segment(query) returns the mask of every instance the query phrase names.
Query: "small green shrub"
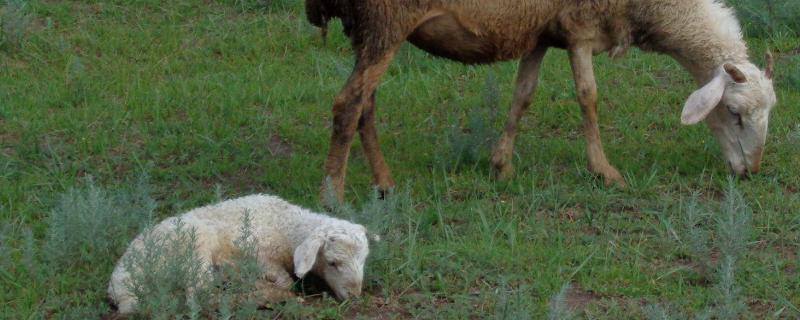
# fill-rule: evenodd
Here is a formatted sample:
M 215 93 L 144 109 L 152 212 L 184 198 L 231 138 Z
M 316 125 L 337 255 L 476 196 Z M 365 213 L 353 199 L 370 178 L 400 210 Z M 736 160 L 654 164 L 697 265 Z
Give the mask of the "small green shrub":
M 498 112 L 500 96 L 498 83 L 494 73 L 489 73 L 485 82 L 483 105 L 470 108 L 463 124 L 455 124 L 449 127 L 445 134 L 447 147 L 440 161 L 443 167 L 450 170 L 473 166 L 488 158 L 497 133 L 493 125 L 496 121 Z
M 149 190 L 142 179 L 132 190 L 107 191 L 97 187 L 90 179 L 86 189 L 71 189 L 61 196 L 56 206 L 45 220 L 48 228 L 43 249 L 47 260 L 57 265 L 70 266 L 80 263 L 91 264 L 107 260 L 107 257 L 119 256 L 130 238 L 134 234 L 152 219 L 156 203 L 149 197 Z
M 380 192 L 376 188 L 371 194 L 370 198 L 357 209 L 347 204 L 338 203 L 333 194 L 324 195 L 323 201 L 332 215 L 344 219 L 366 226 L 370 239 L 370 253 L 365 268 L 365 285 L 367 290 L 388 287 L 388 283 L 396 273 L 394 260 L 402 256 L 401 242 L 411 246 L 415 239 L 410 239 L 416 236 L 407 233 L 405 227 L 399 223 L 414 215 L 414 204 L 408 191 L 410 188 L 394 189 L 382 197 Z M 333 190 L 330 186 L 326 190 Z M 379 241 L 373 241 L 378 237 Z
M 20 49 L 32 23 L 32 17 L 28 9 L 28 0 L 5 0 L 5 6 L 0 7 L 0 49 L 11 50 Z
M 176 316 L 187 317 L 193 314 L 199 314 L 206 298 L 203 293 L 203 276 L 209 272 L 198 256 L 196 249 L 197 237 L 194 229 L 186 227 L 184 223 L 178 219 L 174 225 L 174 232 L 162 234 L 152 232 L 148 229 L 143 233 L 142 242 L 142 248 L 133 248 L 123 262 L 130 275 L 129 290 L 137 299 L 138 303 L 137 308 L 140 315 L 155 319 L 170 319 Z M 192 297 L 187 297 L 187 292 L 192 292 Z
M 559 320 L 570 319 L 574 318 L 574 315 L 570 309 L 567 303 L 567 296 L 571 287 L 570 283 L 565 283 L 562 287 L 558 293 L 551 298 L 548 307 L 548 320 Z
M 691 258 L 700 268 L 702 276 L 709 277 L 705 273 L 715 269 L 716 282 L 713 289 L 714 294 L 713 298 L 714 304 L 696 315 L 694 319 L 740 319 L 749 311 L 741 294 L 741 290 L 736 283 L 735 273 L 737 261 L 747 252 L 747 245 L 751 232 L 751 220 L 752 212 L 741 192 L 737 189 L 734 179 L 729 179 L 725 192 L 725 196 L 716 215 L 713 236 L 710 230 L 703 229 L 709 219 L 704 209 L 698 203 L 696 194 L 689 202 L 685 210 L 686 214 L 684 226 L 688 241 L 687 247 Z M 690 317 L 680 314 L 676 315 L 659 305 L 651 305 L 644 308 L 644 312 L 648 319 L 685 319 Z M 713 261 L 710 254 L 715 251 L 720 253 L 720 261 Z
M 249 214 L 245 212 L 240 229 L 240 235 L 233 242 L 234 254 L 224 265 L 210 266 L 203 263 L 196 250 L 197 236 L 194 229 L 186 226 L 179 218 L 174 221 L 173 232 L 164 234 L 156 234 L 148 230 L 143 233 L 142 247 L 133 249 L 123 262 L 131 274 L 128 286 L 139 303 L 137 307 L 139 316 L 155 319 L 198 318 L 243 319 L 257 317 L 259 303 L 251 293 L 256 292 L 256 283 L 262 275 L 261 268 L 257 259 L 257 239 L 252 232 L 252 222 Z

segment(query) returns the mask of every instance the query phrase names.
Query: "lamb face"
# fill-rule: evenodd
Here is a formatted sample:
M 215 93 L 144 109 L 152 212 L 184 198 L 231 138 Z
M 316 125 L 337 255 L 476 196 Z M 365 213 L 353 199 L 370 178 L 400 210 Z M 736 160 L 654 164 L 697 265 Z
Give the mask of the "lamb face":
M 729 167 L 734 174 L 742 176 L 759 171 L 767 134 L 769 115 L 776 102 L 776 98 L 771 78 L 772 74 L 771 65 L 763 72 L 750 62 L 741 64 L 726 64 L 721 67 L 714 78 L 707 85 L 693 93 L 688 100 L 683 112 L 682 119 L 683 124 L 692 124 L 704 119 L 718 140 Z
M 349 224 L 318 229 L 296 249 L 294 257 L 295 265 L 295 274 L 301 278 L 310 270 L 323 278 L 334 292 L 337 298 L 343 300 L 352 297 L 360 296 L 363 282 L 363 270 L 369 250 L 365 229 L 359 225 Z

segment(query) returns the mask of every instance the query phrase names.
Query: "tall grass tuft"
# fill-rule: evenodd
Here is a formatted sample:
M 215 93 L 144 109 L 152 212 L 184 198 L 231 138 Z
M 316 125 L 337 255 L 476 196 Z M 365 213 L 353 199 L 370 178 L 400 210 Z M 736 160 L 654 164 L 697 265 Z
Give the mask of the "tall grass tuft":
M 29 11 L 27 0 L 5 0 L 5 5 L 0 8 L 0 49 L 10 51 L 20 49 L 32 23 L 32 16 Z

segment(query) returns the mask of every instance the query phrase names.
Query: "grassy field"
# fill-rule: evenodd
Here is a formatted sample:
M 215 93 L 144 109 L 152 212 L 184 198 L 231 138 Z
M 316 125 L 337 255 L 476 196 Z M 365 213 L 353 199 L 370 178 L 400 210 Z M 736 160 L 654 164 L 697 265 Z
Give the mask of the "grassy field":
M 787 28 L 772 33 L 747 40 L 757 64 L 768 46 L 777 54 L 777 106 L 772 115 L 762 173 L 747 181 L 729 180 L 719 148 L 706 126 L 681 127 L 679 110 L 696 85 L 673 59 L 634 50 L 618 61 L 598 56 L 595 63 L 601 100 L 601 129 L 608 157 L 627 178 L 628 188 L 609 188 L 587 171 L 580 116 L 565 52 L 554 50 L 547 55 L 534 105 L 522 122 L 514 160 L 517 176 L 507 182 L 493 182 L 488 162 L 491 143 L 498 135 L 510 103 L 515 63 L 471 67 L 434 58 L 406 44 L 385 77 L 378 94 L 378 128 L 383 150 L 400 187 L 387 202 L 373 199 L 369 169 L 357 141 L 351 158 L 346 194 L 349 204 L 337 214 L 363 222 L 384 235 L 369 261 L 364 298 L 341 303 L 319 294 L 256 311 L 255 315 L 280 318 L 363 318 L 642 319 L 705 318 L 786 319 L 800 317 L 800 80 L 800 37 Z M 257 192 L 274 193 L 296 203 L 321 210 L 318 194 L 330 131 L 332 100 L 353 68 L 349 46 L 336 22 L 326 44 L 306 21 L 298 1 L 155 1 L 9 1 L 0 12 L 0 216 L 0 319 L 95 318 L 109 312 L 104 293 L 114 263 L 143 224 L 217 200 Z M 205 314 L 223 317 L 227 311 L 214 309 Z

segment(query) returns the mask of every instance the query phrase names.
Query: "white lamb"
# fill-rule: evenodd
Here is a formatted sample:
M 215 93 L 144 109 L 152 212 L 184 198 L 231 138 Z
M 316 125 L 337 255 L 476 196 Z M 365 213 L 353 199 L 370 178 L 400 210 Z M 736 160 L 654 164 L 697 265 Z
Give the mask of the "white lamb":
M 175 232 L 177 219 L 182 221 L 184 228 L 195 229 L 197 254 L 204 265 L 202 271 L 225 263 L 234 253 L 233 241 L 239 238 L 245 211 L 250 217 L 252 234 L 257 241 L 257 257 L 267 285 L 283 289 L 291 297 L 290 288 L 294 281 L 291 273 L 302 279 L 309 271 L 324 278 L 339 300 L 360 295 L 361 291 L 365 261 L 369 251 L 365 228 L 361 225 L 315 213 L 270 195 L 257 194 L 230 200 L 192 210 L 180 216 L 166 219 L 150 230 L 160 235 Z M 120 314 L 136 312 L 137 299 L 130 291 L 130 274 L 124 261 L 135 251 L 143 249 L 145 234 L 140 234 L 132 243 L 118 263 L 111 277 L 108 293 L 117 306 Z

